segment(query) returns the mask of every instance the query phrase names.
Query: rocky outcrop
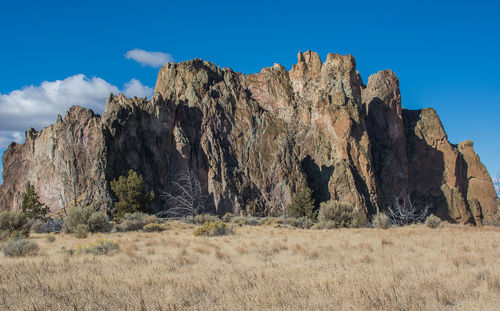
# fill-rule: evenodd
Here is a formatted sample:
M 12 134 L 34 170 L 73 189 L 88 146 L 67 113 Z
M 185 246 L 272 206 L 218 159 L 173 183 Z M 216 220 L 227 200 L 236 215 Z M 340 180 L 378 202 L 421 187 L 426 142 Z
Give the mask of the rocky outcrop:
M 255 74 L 244 75 L 199 59 L 186 62 L 165 64 L 159 72 L 154 94 L 151 100 L 113 96 L 108 97 L 104 114 L 100 117 L 85 109 L 74 107 L 54 124 L 39 132 L 29 130 L 24 145 L 12 144 L 4 155 L 4 183 L 0 188 L 0 205 L 13 210 L 19 207 L 22 193 L 27 182 L 34 184 L 42 200 L 55 210 L 61 208 L 71 197 L 89 197 L 97 205 L 110 208 L 113 198 L 108 182 L 134 168 L 143 175 L 149 189 L 157 194 L 152 208 L 162 210 L 161 193 L 171 191 L 172 183 L 183 170 L 194 171 L 210 199 L 207 208 L 222 214 L 226 212 L 260 215 L 281 214 L 289 203 L 292 195 L 301 185 L 306 184 L 312 189 L 317 204 L 330 199 L 352 202 L 369 215 L 381 210 L 399 198 L 410 197 L 417 205 L 427 205 L 442 218 L 459 222 L 479 222 L 494 211 L 496 198 L 491 179 L 468 141 L 457 146 L 450 144 L 435 111 L 431 109 L 412 111 L 402 109 L 398 78 L 390 70 L 371 75 L 365 87 L 356 68 L 355 59 L 349 55 L 328 54 L 324 64 L 316 53 L 308 51 L 298 55 L 298 62 L 289 72 L 278 63 Z

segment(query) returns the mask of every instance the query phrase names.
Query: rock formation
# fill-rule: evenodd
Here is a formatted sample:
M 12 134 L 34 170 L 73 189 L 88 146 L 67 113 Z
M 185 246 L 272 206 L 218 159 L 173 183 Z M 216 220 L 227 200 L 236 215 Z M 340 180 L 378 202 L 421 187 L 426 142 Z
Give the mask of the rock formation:
M 450 144 L 436 112 L 432 108 L 414 111 L 402 109 L 398 78 L 389 70 L 372 75 L 365 87 L 351 55 L 328 54 L 324 64 L 315 52 L 298 53 L 298 63 L 289 71 L 277 64 L 256 74 L 244 75 L 199 59 L 178 63 L 166 63 L 159 72 L 154 94 L 151 100 L 109 95 L 103 116 L 95 115 L 92 111 L 74 106 L 54 124 L 38 132 L 29 129 L 24 145 L 12 144 L 4 154 L 4 183 L 0 188 L 0 205 L 5 209 L 19 209 L 25 185 L 29 182 L 35 186 L 42 200 L 55 211 L 72 198 L 90 198 L 97 205 L 110 208 L 113 198 L 108 182 L 132 169 L 143 175 L 148 187 L 157 194 L 153 209 L 160 210 L 164 207 L 159 194 L 170 191 L 177 174 L 188 169 L 195 173 L 210 198 L 208 206 L 220 214 L 227 212 L 258 215 L 281 214 L 290 202 L 292 194 L 305 183 L 312 188 L 316 204 L 331 199 L 351 202 L 368 214 L 373 214 L 399 199 L 409 197 L 415 204 L 428 205 L 440 218 L 463 223 L 478 222 L 496 211 L 496 196 L 490 176 L 473 150 L 472 142 L 468 141 L 455 145 Z

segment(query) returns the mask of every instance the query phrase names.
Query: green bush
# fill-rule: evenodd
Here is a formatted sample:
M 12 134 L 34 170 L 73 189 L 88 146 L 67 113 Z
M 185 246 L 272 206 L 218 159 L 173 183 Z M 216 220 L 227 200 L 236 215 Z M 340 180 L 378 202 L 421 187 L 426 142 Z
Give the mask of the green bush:
M 442 222 L 440 218 L 432 214 L 428 216 L 425 222 L 426 225 L 431 228 L 437 228 L 441 225 L 441 221 Z
M 29 232 L 31 227 L 31 223 L 28 220 L 26 216 L 21 213 L 13 211 L 4 211 L 0 213 L 0 238 L 5 239 L 9 238 L 13 236 L 19 236 L 27 238 L 29 236 Z
M 372 219 L 372 224 L 374 228 L 384 229 L 388 229 L 391 225 L 391 223 L 389 217 L 384 213 L 379 213 L 375 215 L 374 215 Z
M 232 213 L 228 212 L 229 213 L 225 213 L 222 219 L 224 222 L 228 223 L 232 221 L 232 219 L 236 216 Z
M 97 212 L 93 212 L 90 217 L 88 221 L 89 231 L 93 233 L 100 232 L 110 232 L 112 228 L 108 215 L 104 212 L 103 211 L 99 211 Z
M 142 230 L 148 232 L 160 232 L 165 230 L 167 228 L 163 225 L 158 223 L 150 223 L 146 225 L 142 228 Z
M 314 200 L 312 197 L 312 191 L 309 187 L 304 187 L 298 192 L 293 195 L 292 199 L 292 203 L 289 205 L 287 210 L 288 216 L 299 218 L 302 217 L 306 217 L 310 219 L 316 218 L 314 210 Z
M 84 224 L 79 224 L 73 229 L 73 233 L 76 238 L 81 238 L 79 239 L 87 238 L 89 231 L 88 225 Z
M 30 241 L 26 239 L 10 239 L 3 248 L 3 252 L 5 256 L 11 257 L 15 257 L 34 256 L 38 254 L 39 250 L 38 245 L 34 242 Z
M 30 219 L 46 219 L 47 215 L 50 211 L 48 207 L 40 203 L 38 194 L 36 192 L 34 186 L 29 183 L 28 184 L 24 193 L 21 208 L 23 214 Z
M 232 232 L 232 227 L 219 220 L 218 222 L 207 222 L 202 226 L 198 228 L 194 231 L 194 235 L 197 236 L 219 236 L 228 234 Z
M 193 220 L 195 224 L 203 224 L 207 222 L 216 222 L 220 221 L 220 218 L 218 216 L 209 214 L 197 214 L 199 215 L 195 215 Z
M 106 240 L 101 239 L 94 242 L 88 244 L 87 247 L 79 247 L 76 252 L 95 255 L 106 255 L 112 253 L 118 252 L 119 250 L 119 243 L 114 241 Z
M 114 205 L 117 217 L 122 218 L 126 213 L 145 212 L 148 210 L 148 206 L 154 199 L 154 192 L 147 192 L 145 186 L 143 178 L 133 170 L 129 170 L 128 176 L 120 176 L 118 180 L 113 180 L 110 184 L 112 190 L 118 199 L 118 201 Z
M 333 226 L 337 228 L 344 227 L 350 228 L 355 227 L 360 227 L 366 224 L 366 218 L 365 214 L 356 210 L 355 207 L 348 203 L 341 202 L 339 201 L 332 200 L 325 202 L 321 203 L 319 212 L 318 217 L 319 222 L 325 224 L 330 222 L 330 226 Z

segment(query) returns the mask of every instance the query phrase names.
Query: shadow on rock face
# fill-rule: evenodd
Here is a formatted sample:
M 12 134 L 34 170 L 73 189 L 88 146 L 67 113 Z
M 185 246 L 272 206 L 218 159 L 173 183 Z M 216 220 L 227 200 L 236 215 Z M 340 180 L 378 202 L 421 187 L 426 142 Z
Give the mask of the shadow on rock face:
M 312 190 L 316 208 L 319 208 L 320 203 L 330 200 L 331 196 L 328 187 L 329 180 L 333 173 L 334 169 L 333 165 L 329 166 L 322 165 L 320 168 L 317 164 L 314 159 L 312 159 L 310 155 L 307 155 L 301 162 L 302 169 L 306 176 L 307 182 L 308 187 Z

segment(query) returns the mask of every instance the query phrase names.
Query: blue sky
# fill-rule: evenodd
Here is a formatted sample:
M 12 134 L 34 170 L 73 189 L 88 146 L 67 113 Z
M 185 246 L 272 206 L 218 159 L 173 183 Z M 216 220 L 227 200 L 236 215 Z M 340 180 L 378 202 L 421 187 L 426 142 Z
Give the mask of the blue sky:
M 226 1 L 175 1 L 99 1 L 3 1 L 0 5 L 0 69 L 0 148 L 7 146 L 10 139 L 21 140 L 28 126 L 40 127 L 54 121 L 57 113 L 63 114 L 70 104 L 83 104 L 100 111 L 104 106 L 103 96 L 110 90 L 122 91 L 128 94 L 149 95 L 155 82 L 158 68 L 141 64 L 124 56 L 132 49 L 168 53 L 176 62 L 199 57 L 244 73 L 252 73 L 278 62 L 289 69 L 296 61 L 297 51 L 316 50 L 324 60 L 328 52 L 354 55 L 365 83 L 370 75 L 383 69 L 391 69 L 399 76 L 404 107 L 411 109 L 432 107 L 437 110 L 452 143 L 472 138 L 476 150 L 493 176 L 500 172 L 500 35 L 500 6 L 497 1 L 299 1 L 256 1 L 248 2 Z M 79 84 L 87 91 L 83 96 L 72 96 Z M 56 100 L 50 96 L 55 90 L 59 92 Z M 22 99 L 24 105 L 16 105 Z

